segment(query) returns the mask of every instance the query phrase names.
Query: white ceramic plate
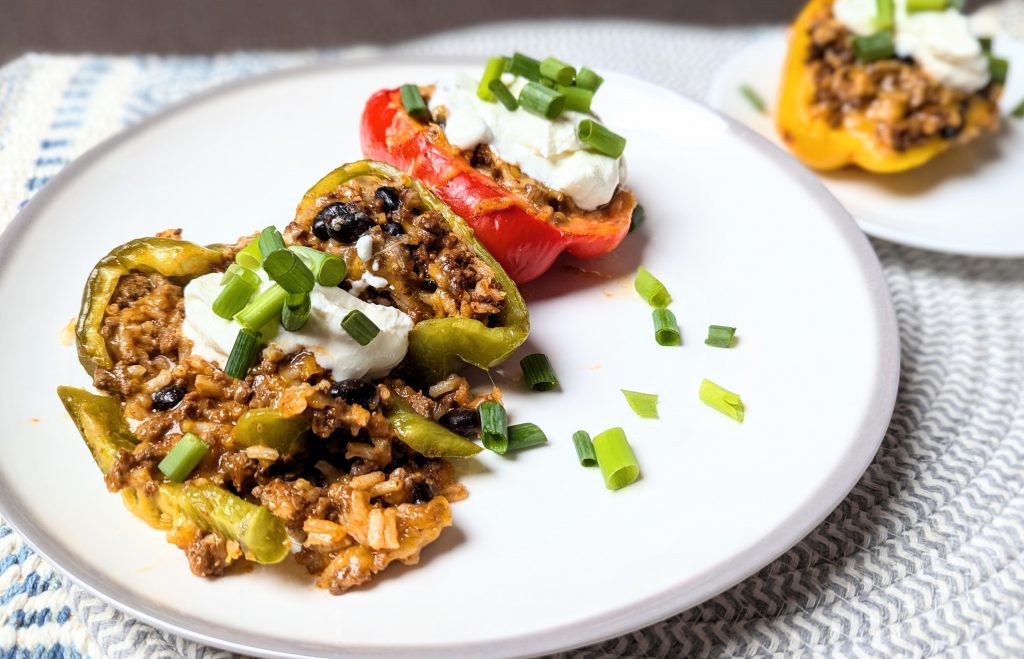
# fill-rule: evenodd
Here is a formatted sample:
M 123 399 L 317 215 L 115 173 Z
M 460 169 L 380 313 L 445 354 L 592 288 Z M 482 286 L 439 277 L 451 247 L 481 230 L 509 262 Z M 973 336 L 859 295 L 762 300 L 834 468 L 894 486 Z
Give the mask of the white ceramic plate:
M 977 256 L 1024 257 L 1024 227 L 1019 210 L 1024 206 L 1024 187 L 1021 182 L 1024 171 L 1024 120 L 1005 119 L 1003 129 L 962 148 L 952 149 L 921 168 L 900 174 L 876 175 L 853 168 L 816 174 L 854 217 L 863 230 L 871 235 L 920 248 Z M 786 49 L 785 31 L 780 30 L 740 51 L 718 70 L 708 94 L 709 105 L 746 125 L 782 147 L 771 117 L 757 112 L 738 92 L 743 83 L 751 85 L 765 99 L 770 111 L 775 106 Z M 1012 62 L 1009 77 L 1000 105 L 1005 115 L 1024 98 L 1024 42 L 997 37 L 994 51 Z
M 124 510 L 118 497 L 106 492 L 99 473 L 53 392 L 58 383 L 87 384 L 72 347 L 59 344 L 58 335 L 76 312 L 82 283 L 94 262 L 115 244 L 168 227 L 185 227 L 187 237 L 202 243 L 230 239 L 271 223 L 286 224 L 305 189 L 337 164 L 359 158 L 357 122 L 364 99 L 381 86 L 434 79 L 457 68 L 478 72 L 478 62 L 393 60 L 295 71 L 238 84 L 190 101 L 100 147 L 75 163 L 26 208 L 0 241 L 0 306 L 12 314 L 0 332 L 9 384 L 0 400 L 0 497 L 3 513 L 36 549 L 78 582 L 134 616 L 179 634 L 241 652 L 270 655 L 508 655 L 540 653 L 596 641 L 654 622 L 714 595 L 765 565 L 821 522 L 853 485 L 877 449 L 893 407 L 898 376 L 898 342 L 893 313 L 878 262 L 850 218 L 813 178 L 756 135 L 684 98 L 625 76 L 609 74 L 596 108 L 627 137 L 631 183 L 647 209 L 648 223 L 612 257 L 586 265 L 612 278 L 582 275 L 563 264 L 527 289 L 535 331 L 524 350 L 550 354 L 563 384 L 561 393 L 526 394 L 510 383 L 506 401 L 514 421 L 535 421 L 549 434 L 551 444 L 506 459 L 488 454 L 461 467 L 472 497 L 454 507 L 455 523 L 413 568 L 395 567 L 369 587 L 336 598 L 316 589 L 298 567 L 288 564 L 215 581 L 191 577 L 182 553 Z M 605 490 L 599 472 L 578 467 L 570 437 L 580 427 L 594 432 L 624 425 L 642 465 L 642 480 L 619 493 Z M 673 294 L 686 345 L 665 349 L 653 341 L 649 308 L 631 292 L 630 272 L 641 262 L 665 280 Z M 696 391 L 704 376 L 743 394 L 748 420 L 741 425 L 701 404 Z M 661 420 L 639 420 L 627 409 L 620 387 L 661 394 Z M 702 344 L 710 323 L 738 325 L 739 345 L 729 351 Z

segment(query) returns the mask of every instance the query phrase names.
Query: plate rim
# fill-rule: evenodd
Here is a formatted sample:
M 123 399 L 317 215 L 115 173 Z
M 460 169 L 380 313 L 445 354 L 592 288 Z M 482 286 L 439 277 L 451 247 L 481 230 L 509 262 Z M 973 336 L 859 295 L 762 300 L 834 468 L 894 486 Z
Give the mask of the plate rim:
M 798 509 L 758 542 L 732 558 L 732 568 L 698 576 L 698 585 L 686 589 L 677 584 L 641 600 L 570 624 L 491 641 L 413 647 L 397 645 L 327 646 L 317 643 L 295 645 L 281 639 L 247 633 L 237 634 L 233 629 L 182 615 L 144 595 L 137 595 L 78 560 L 36 522 L 33 515 L 12 504 L 20 500 L 7 480 L 0 475 L 0 513 L 28 546 L 64 577 L 124 614 L 166 632 L 221 649 L 258 656 L 302 659 L 319 656 L 453 656 L 535 656 L 593 644 L 646 627 L 709 599 L 749 577 L 792 547 L 819 525 L 852 490 L 876 455 L 894 410 L 900 375 L 900 343 L 898 326 L 889 288 L 874 250 L 853 219 L 815 175 L 758 133 L 697 99 L 625 73 L 605 69 L 609 75 L 625 78 L 658 94 L 665 95 L 725 121 L 731 133 L 769 159 L 820 204 L 854 259 L 876 313 L 880 332 L 877 361 L 883 381 L 877 385 L 845 458 L 837 466 L 829 482 L 841 482 L 839 487 L 824 487 L 808 496 Z M 16 249 L 27 227 L 65 185 L 114 148 L 146 130 L 210 100 L 281 79 L 360 67 L 395 67 L 426 64 L 441 67 L 480 63 L 483 58 L 472 56 L 368 55 L 289 67 L 217 85 L 172 103 L 89 148 L 64 168 L 17 213 L 0 236 L 0 260 Z

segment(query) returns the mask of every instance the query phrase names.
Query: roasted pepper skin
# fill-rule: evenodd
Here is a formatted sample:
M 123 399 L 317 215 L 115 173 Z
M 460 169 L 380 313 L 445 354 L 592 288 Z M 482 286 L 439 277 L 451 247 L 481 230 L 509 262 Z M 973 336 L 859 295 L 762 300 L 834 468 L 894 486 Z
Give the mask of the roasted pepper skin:
M 453 231 L 471 244 L 478 257 L 490 266 L 506 294 L 504 310 L 497 318 L 495 326 L 489 327 L 477 320 L 466 318 L 443 318 L 426 320 L 416 324 L 409 335 L 409 357 L 428 381 L 436 381 L 459 369 L 464 362 L 486 370 L 501 363 L 525 341 L 529 332 L 529 319 L 526 304 L 513 281 L 477 238 L 468 224 L 421 183 L 386 163 L 366 160 L 344 165 L 327 174 L 304 195 L 297 212 L 301 214 L 315 214 L 317 200 L 352 178 L 367 176 L 402 181 L 403 185 L 415 188 L 427 208 L 439 212 L 448 222 Z
M 806 63 L 811 41 L 808 29 L 817 17 L 832 5 L 833 0 L 811 0 L 799 14 L 790 31 L 788 48 L 777 105 L 776 124 L 780 137 L 797 158 L 809 167 L 818 170 L 835 170 L 851 164 L 873 173 L 896 173 L 921 166 L 958 142 L 937 136 L 903 151 L 895 151 L 876 139 L 874 122 L 862 114 L 845 119 L 843 125 L 833 129 L 827 121 L 811 114 L 816 86 L 813 69 Z M 970 99 L 965 118 L 967 126 L 980 126 L 993 124 L 993 113 L 988 103 L 975 94 Z
M 487 176 L 475 170 L 456 147 L 449 144 L 441 131 L 429 128 L 411 118 L 403 107 L 398 90 L 386 89 L 375 93 L 367 102 L 361 119 L 361 141 L 364 155 L 396 166 L 422 181 L 471 226 L 479 238 L 516 282 L 525 283 L 543 274 L 564 250 L 578 258 L 591 258 L 607 254 L 619 244 L 628 232 L 635 200 L 631 194 L 617 195 L 607 213 L 597 220 L 588 212 L 570 216 L 565 223 L 556 226 L 540 218 L 528 199 L 506 189 Z

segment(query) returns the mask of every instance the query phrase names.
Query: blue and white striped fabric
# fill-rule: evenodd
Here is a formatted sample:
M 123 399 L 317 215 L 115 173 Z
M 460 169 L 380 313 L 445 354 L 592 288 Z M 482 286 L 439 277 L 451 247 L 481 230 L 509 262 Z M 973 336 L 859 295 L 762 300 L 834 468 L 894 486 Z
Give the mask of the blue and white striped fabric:
M 752 578 L 704 604 L 649 628 L 572 654 L 581 657 L 622 656 L 1024 656 L 1024 352 L 1024 263 L 937 255 L 876 242 L 893 295 L 903 342 L 903 381 L 894 419 L 875 461 L 846 501 L 809 537 Z M 378 51 L 364 48 L 330 52 L 246 53 L 213 57 L 65 57 L 29 54 L 0 69 L 0 227 L 65 165 L 93 145 L 172 102 L 222 82 L 308 62 L 364 56 Z M 126 617 L 68 582 L 32 553 L 7 525 L 0 523 L 0 657 L 227 657 L 225 653 L 172 637 Z M 758 30 L 715 30 L 626 22 L 555 22 L 462 30 L 399 46 L 398 52 L 429 54 L 510 51 L 559 52 L 572 59 L 632 72 L 651 81 L 700 97 L 712 70 L 734 50 L 758 35 Z M 988 23 L 1024 35 L 1024 0 L 1014 0 L 985 9 Z

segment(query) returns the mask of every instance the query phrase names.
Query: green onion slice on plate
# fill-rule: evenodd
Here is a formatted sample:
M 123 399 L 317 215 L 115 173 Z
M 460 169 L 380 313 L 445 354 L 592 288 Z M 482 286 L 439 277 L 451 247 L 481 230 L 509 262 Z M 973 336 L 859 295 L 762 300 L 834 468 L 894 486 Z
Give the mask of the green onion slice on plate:
M 482 402 L 478 408 L 481 421 L 481 439 L 485 448 L 499 454 L 505 454 L 509 448 L 509 429 L 507 421 L 507 415 L 502 405 L 492 400 Z
M 767 114 L 767 105 L 759 93 L 754 88 L 747 84 L 742 84 L 739 90 L 741 94 L 750 104 L 753 108 L 761 114 Z
M 705 341 L 706 345 L 723 348 L 730 348 L 733 344 L 736 328 L 732 327 L 716 325 L 710 325 L 708 329 L 708 335 Z
M 573 435 L 573 442 L 578 458 L 580 465 L 586 467 L 592 467 L 597 465 L 597 460 L 592 441 L 590 436 L 585 430 L 578 430 Z
M 639 417 L 649 419 L 654 419 L 658 418 L 657 404 L 659 398 L 657 394 L 651 394 L 622 389 L 621 391 L 630 407 Z
M 664 308 L 668 306 L 671 301 L 671 296 L 662 282 L 659 280 L 644 267 L 640 266 L 637 271 L 634 282 L 635 291 L 651 306 L 655 308 Z
M 543 353 L 535 353 L 522 358 L 520 365 L 526 381 L 530 389 L 534 391 L 548 391 L 554 389 L 558 384 L 558 380 L 548 359 Z
M 675 346 L 681 344 L 681 336 L 676 318 L 672 311 L 665 308 L 657 308 L 652 311 L 656 342 L 660 345 L 665 346 Z
M 742 423 L 744 419 L 745 410 L 744 405 L 739 395 L 724 388 L 704 378 L 701 384 L 699 394 L 702 401 L 713 408 L 735 420 Z
M 507 433 L 508 437 L 507 444 L 507 451 L 512 452 L 534 447 L 548 442 L 547 438 L 545 434 L 537 425 L 528 422 L 507 426 Z
M 640 473 L 638 462 L 622 428 L 615 427 L 598 434 L 593 440 L 593 445 L 597 461 L 605 481 L 606 487 L 611 490 L 618 490 L 636 481 Z
M 171 481 L 177 483 L 183 482 L 195 469 L 209 450 L 209 446 L 194 434 L 189 432 L 182 436 L 158 465 L 158 469 Z

